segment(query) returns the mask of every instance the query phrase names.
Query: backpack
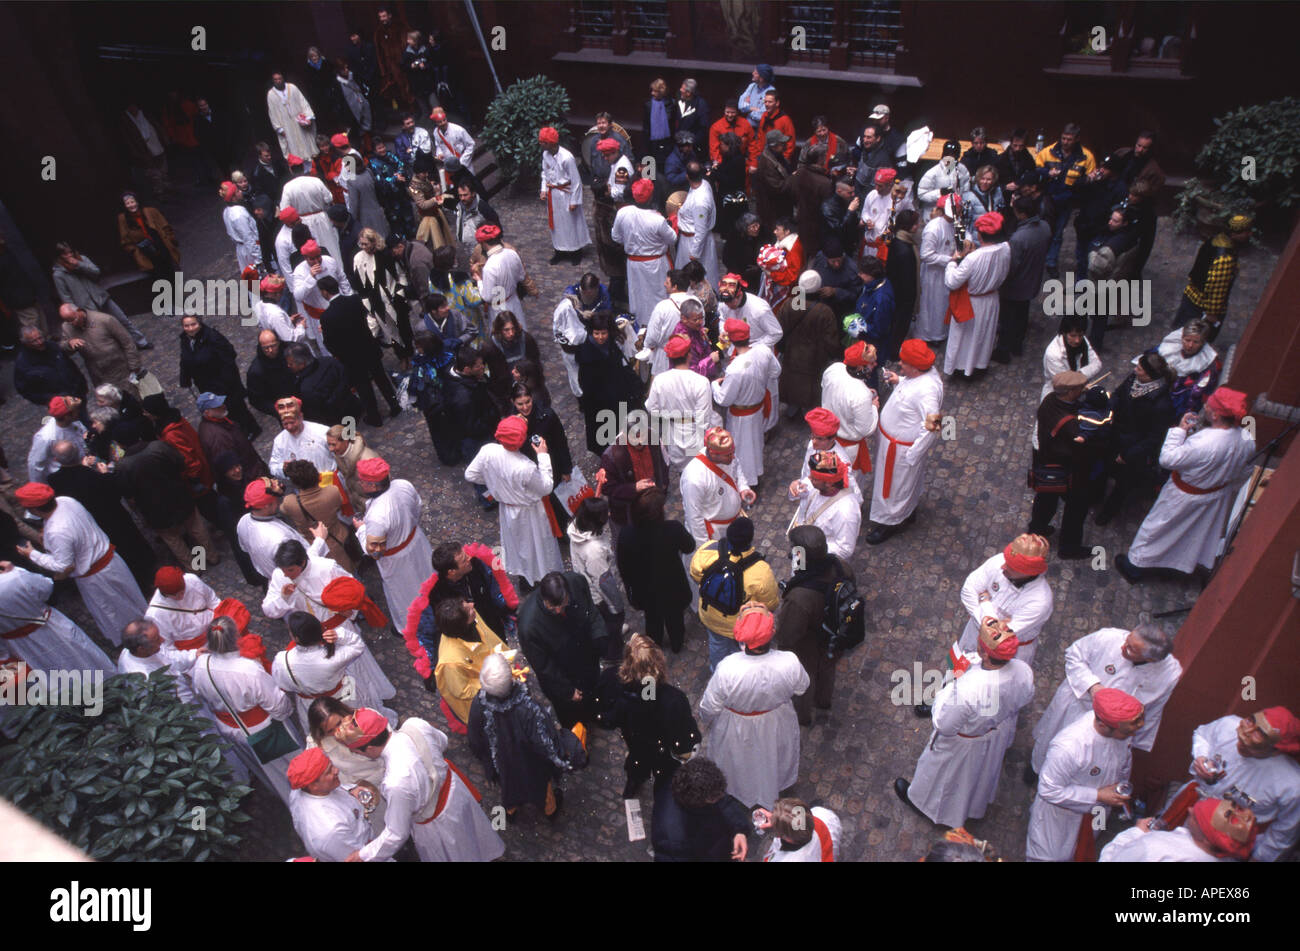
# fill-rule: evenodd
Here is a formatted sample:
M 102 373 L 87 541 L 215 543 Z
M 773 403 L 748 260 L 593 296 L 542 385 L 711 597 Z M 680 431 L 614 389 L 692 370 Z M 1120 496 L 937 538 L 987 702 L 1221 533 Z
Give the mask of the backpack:
M 787 582 L 782 584 L 783 593 L 794 587 L 805 587 L 822 594 L 825 600 L 821 631 L 823 643 L 829 657 L 833 657 L 836 651 L 848 651 L 861 644 L 865 638 L 865 605 L 858 592 L 854 578 L 850 574 L 837 576 L 828 583 L 820 580 L 809 579 L 792 586 Z
M 724 540 L 717 545 L 718 557 L 702 574 L 699 586 L 701 604 L 729 616 L 737 614 L 746 600 L 744 581 L 744 571 L 762 559 L 761 553 L 755 551 L 737 561 L 730 560 L 728 543 Z

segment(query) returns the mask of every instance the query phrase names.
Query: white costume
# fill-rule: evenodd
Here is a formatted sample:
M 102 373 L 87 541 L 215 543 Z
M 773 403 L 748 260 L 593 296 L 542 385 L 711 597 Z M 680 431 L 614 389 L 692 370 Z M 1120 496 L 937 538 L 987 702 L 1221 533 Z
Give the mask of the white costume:
M 976 369 L 986 369 L 996 340 L 1000 300 L 997 292 L 1010 269 L 1010 247 L 1005 241 L 980 247 L 966 255 L 960 262 L 950 260 L 945 269 L 944 284 L 952 292 L 965 285 L 975 317 L 963 323 L 953 319 L 945 355 L 945 374 L 951 375 L 958 368 L 969 374 Z
M 1070 370 L 1064 334 L 1056 334 L 1045 349 L 1043 360 L 1044 383 L 1039 398 L 1039 403 L 1053 392 L 1052 379 L 1056 374 Z M 1087 341 L 1088 361 L 1078 367 L 1078 371 L 1091 381 L 1102 374 L 1103 365 L 1095 346 Z
M 618 160 L 611 165 L 607 181 L 611 197 L 616 202 L 621 202 L 624 198 L 626 192 L 635 176 L 635 172 L 632 162 L 626 154 L 619 154 Z M 621 185 L 616 181 L 617 173 L 621 169 L 627 173 L 627 182 Z
M 517 292 L 517 285 L 526 278 L 525 268 L 517 252 L 502 245 L 490 247 L 483 265 L 479 288 L 481 298 L 493 313 L 501 309 L 508 310 L 516 316 L 524 331 L 528 328 L 523 306 Z
M 861 453 L 868 453 L 868 441 L 878 428 L 879 415 L 873 399 L 875 394 L 865 381 L 854 378 L 844 362 L 834 362 L 827 367 L 822 376 L 821 387 L 821 406 L 834 413 L 841 423 L 836 437 L 836 451 L 847 461 L 855 485 L 861 495 L 867 473 L 854 468 Z M 870 465 L 868 456 L 866 467 Z
M 647 321 L 656 304 L 667 296 L 664 287 L 667 272 L 672 266 L 672 254 L 677 236 L 663 216 L 651 209 L 628 205 L 618 210 L 611 228 L 612 239 L 623 247 L 627 257 L 627 277 L 630 308 L 639 321 Z
M 726 304 L 720 305 L 718 317 L 720 325 L 730 318 L 744 320 L 750 327 L 750 346 L 764 345 L 774 350 L 782 339 L 783 331 L 779 322 L 768 303 L 758 295 L 746 291 L 743 303 L 739 308 L 733 308 Z
M 156 625 L 166 647 L 186 651 L 206 646 L 207 629 L 221 600 L 211 588 L 195 574 L 184 573 L 184 589 L 176 598 L 155 590 L 144 616 Z
M 1065 677 L 1033 732 L 1035 743 L 1030 761 L 1035 771 L 1041 770 L 1051 740 L 1062 727 L 1092 709 L 1090 689 L 1094 685 L 1122 690 L 1139 700 L 1145 708 L 1145 724 L 1133 738 L 1133 748 L 1149 752 L 1155 740 L 1164 706 L 1182 674 L 1181 665 L 1172 654 L 1160 660 L 1136 665 L 1123 657 L 1121 650 L 1129 634 L 1126 629 L 1104 628 L 1073 642 L 1065 651 Z
M 942 341 L 948 336 L 948 327 L 944 321 L 948 311 L 948 290 L 945 283 L 945 273 L 947 265 L 956 251 L 953 223 L 943 216 L 927 220 L 922 232 L 919 253 L 921 268 L 918 308 L 914 333 L 916 337 L 931 342 Z
M 446 131 L 435 127 L 430 134 L 435 158 L 442 162 L 452 157 L 456 158 L 464 168 L 469 168 L 471 156 L 475 148 L 475 141 L 464 127 L 448 121 Z
M 938 435 L 925 427 L 926 416 L 940 412 L 943 400 L 943 382 L 937 370 L 933 368 L 911 379 L 900 376 L 898 385 L 880 413 L 876 443 L 871 520 L 880 525 L 899 525 L 915 511 L 924 488 L 924 462 Z
M 397 725 L 397 713 L 378 702 L 377 694 L 361 689 L 359 678 L 352 676 L 352 671 L 369 652 L 367 645 L 351 625 L 341 625 L 335 629 L 336 636 L 334 657 L 327 657 L 325 645 L 296 646 L 291 650 L 277 652 L 272 663 L 272 677 L 280 688 L 296 698 L 299 715 L 305 731 L 309 728 L 308 709 L 316 698 L 327 696 L 342 700 L 355 707 L 367 707 L 387 717 L 391 728 Z M 390 685 L 389 697 L 395 695 L 395 689 Z
M 933 731 L 920 757 L 908 793 L 909 800 L 933 822 L 955 828 L 964 826 L 968 818 L 981 819 L 995 798 L 1005 754 L 1014 740 L 1019 711 L 1031 701 L 1034 691 L 1033 675 L 1028 665 L 1015 657 L 998 669 L 985 669 L 977 652 L 965 655 L 972 665 L 961 676 L 950 680 L 938 691 L 933 704 Z
M 842 488 L 830 497 L 823 496 L 808 482 L 802 482 L 798 505 L 789 529 L 806 525 L 816 526 L 823 531 L 830 553 L 846 560 L 851 558 L 855 549 L 861 525 L 861 497 L 849 487 Z
M 941 190 L 946 188 L 959 195 L 964 195 L 970 186 L 970 172 L 967 167 L 954 159 L 954 163 L 951 168 L 946 168 L 942 161 L 930 168 L 920 179 L 917 189 L 917 197 L 920 203 L 920 211 L 923 219 L 927 219 L 935 207 L 941 195 Z
M 314 111 L 303 94 L 295 84 L 286 81 L 282 91 L 273 87 L 268 89 L 266 99 L 270 124 L 276 133 L 282 153 L 286 160 L 292 153 L 308 161 L 316 152 L 316 132 Z M 301 114 L 309 122 L 305 127 L 297 119 Z
M 256 222 L 251 214 L 243 205 L 236 203 L 228 203 L 223 211 L 223 221 L 227 235 L 235 246 L 237 269 L 241 274 L 249 266 L 259 266 L 262 262 L 260 244 Z
M 643 346 L 652 351 L 651 371 L 654 376 L 665 372 L 670 368 L 670 362 L 664 349 L 681 319 L 681 306 L 687 300 L 699 300 L 696 296 L 687 292 L 674 291 L 656 303 L 647 320 Z
M 0 649 L 7 648 L 34 669 L 45 671 L 86 671 L 101 670 L 110 676 L 115 670 L 112 661 L 73 621 L 47 604 L 55 585 L 52 579 L 15 566 L 8 571 L 0 573 L 0 633 L 4 638 L 0 643 Z M 30 628 L 26 634 L 17 633 Z
M 143 614 L 147 606 L 139 588 L 121 556 L 116 553 L 108 538 L 85 508 L 73 498 L 56 497 L 56 509 L 45 520 L 43 538 L 45 552 L 35 551 L 28 557 L 31 562 L 54 574 L 71 572 L 86 607 L 104 637 L 115 644 L 120 644 L 125 625 Z
M 1201 784 L 1209 795 L 1218 795 L 1234 786 L 1255 800 L 1252 809 L 1259 824 L 1270 824 L 1258 837 L 1252 855 L 1254 861 L 1274 862 L 1295 843 L 1300 835 L 1300 765 L 1286 753 L 1254 758 L 1241 756 L 1237 746 L 1237 727 L 1242 717 L 1229 715 L 1196 727 L 1192 742 L 1192 758 L 1222 756 L 1226 772 L 1214 785 Z
M 80 422 L 74 420 L 70 426 L 62 427 L 54 417 L 48 415 L 33 436 L 27 462 L 28 481 L 48 484 L 48 476 L 62 467 L 53 459 L 52 450 L 55 443 L 61 441 L 72 441 L 78 448 L 78 458 L 83 458 L 88 452 L 85 441 L 87 433 L 86 427 Z
M 363 807 L 356 798 L 340 786 L 324 796 L 313 795 L 304 789 L 291 790 L 288 803 L 294 827 L 309 854 L 319 862 L 343 862 L 351 853 L 360 849 L 368 842 L 372 834 L 371 823 L 365 819 Z
M 192 703 L 196 702 L 192 685 L 192 669 L 200 655 L 198 649 L 184 650 L 177 650 L 164 644 L 152 656 L 141 658 L 124 649 L 119 655 L 117 665 L 117 673 L 124 675 L 139 673 L 147 677 L 167 666 L 175 678 L 175 689 L 177 697 L 181 702 Z M 212 718 L 212 713 L 201 704 L 205 716 Z
M 384 830 L 359 851 L 364 862 L 390 858 L 410 836 L 422 861 L 491 861 L 504 853 L 504 844 L 468 788 L 443 757 L 448 743 L 447 736 L 420 719 L 409 719 L 390 738 L 382 753 L 385 770 L 381 788 L 387 807 Z M 443 794 L 443 784 L 450 784 Z
M 383 539 L 383 552 L 374 554 L 382 580 L 390 619 L 398 625 L 406 618 L 410 605 L 419 595 L 422 584 L 429 577 L 432 547 L 420 526 L 421 498 L 409 480 L 393 479 L 386 491 L 368 500 L 363 524 L 358 532 L 368 540 Z
M 522 576 L 531 584 L 536 584 L 549 572 L 563 570 L 562 557 L 542 500 L 549 496 L 554 486 L 550 453 L 538 453 L 536 464 L 517 451 L 509 450 L 499 443 L 493 442 L 483 446 L 465 470 L 465 479 L 471 483 L 486 485 L 488 493 L 498 502 L 499 531 L 505 571 L 509 574 Z
M 1098 802 L 1097 790 L 1128 779 L 1131 767 L 1131 738 L 1107 738 L 1097 732 L 1095 715 L 1089 712 L 1064 728 L 1052 741 L 1040 775 L 1036 795 L 1031 806 L 1026 847 L 1026 861 L 1071 862 L 1084 821 L 1090 823 L 1095 819 L 1094 807 L 1104 812 L 1108 808 Z
M 1120 833 L 1099 853 L 1098 862 L 1224 862 L 1232 860 L 1227 858 L 1217 858 L 1200 847 L 1184 825 L 1173 830 L 1145 832 L 1136 826 Z
M 726 465 L 712 463 L 703 451 L 686 463 L 681 475 L 680 484 L 685 526 L 693 537 L 697 547 L 725 533 L 726 526 L 742 514 L 742 501 L 739 493 L 748 489 L 749 485 L 736 459 Z
M 871 242 L 884 236 L 888 230 L 891 218 L 903 210 L 915 210 L 910 191 L 896 202 L 892 196 L 892 188 L 882 195 L 873 187 L 863 198 L 860 219 L 865 226 L 864 235 L 867 242 L 864 251 L 865 256 L 878 256 L 877 249 Z
M 296 435 L 283 428 L 274 438 L 269 463 L 270 474 L 279 479 L 286 480 L 283 468 L 286 462 L 298 459 L 309 460 L 321 474 L 336 471 L 337 461 L 329 449 L 326 440 L 329 427 L 309 420 L 303 420 L 301 430 Z
M 1140 527 L 1126 557 L 1138 568 L 1159 567 L 1191 573 L 1197 565 L 1213 567 L 1239 483 L 1247 474 L 1248 461 L 1255 453 L 1255 443 L 1248 430 L 1239 427 L 1203 429 L 1190 436 L 1179 426 L 1168 430 L 1159 457 L 1159 466 L 1173 472 Z
M 733 653 L 724 658 L 713 672 L 699 705 L 700 722 L 706 731 L 706 753 L 726 775 L 728 792 L 746 806 L 771 807 L 782 791 L 797 782 L 799 770 L 800 732 L 791 697 L 802 694 L 810 686 L 810 678 L 794 653 L 773 649 L 761 654 Z
M 810 437 L 803 453 L 800 478 L 811 485 L 809 480 L 811 468 L 808 461 L 818 450 Z M 833 446 L 832 450 L 838 456 L 845 461 L 846 465 L 851 465 L 852 461 L 847 454 L 854 449 L 856 444 L 852 444 L 847 448 L 837 442 Z M 864 498 L 855 480 L 850 478 L 848 486 L 857 499 L 860 508 L 864 502 Z
M 541 167 L 541 198 L 547 202 L 548 224 L 555 251 L 568 252 L 580 250 L 591 242 L 583 211 L 583 189 L 576 161 L 567 149 L 559 147 L 555 155 L 543 149 Z
M 988 559 L 968 575 L 962 586 L 960 595 L 963 606 L 970 616 L 958 642 L 961 652 L 972 652 L 976 650 L 981 620 L 986 617 L 996 617 L 1005 622 L 1021 643 L 1016 658 L 1032 667 L 1039 635 L 1054 609 L 1053 594 L 1045 574 L 1032 578 L 1019 587 L 1011 583 L 1003 572 L 1005 556 L 1000 552 Z M 979 601 L 979 592 L 987 592 L 992 600 Z
M 711 286 L 716 286 L 719 279 L 718 257 L 713 230 L 716 223 L 716 209 L 712 188 L 706 181 L 688 189 L 686 198 L 678 212 L 679 243 L 677 248 L 675 267 L 682 268 L 692 260 L 697 260 L 705 267 L 706 279 Z
M 338 280 L 341 295 L 352 295 L 353 291 L 338 259 L 324 253 L 320 259 L 321 270 L 319 274 L 313 274 L 311 262 L 305 258 L 296 267 L 293 274 L 294 297 L 300 312 L 305 315 L 306 336 L 315 344 L 319 352 L 329 354 L 324 342 L 320 320 L 329 302 L 317 287 L 319 277 L 331 276 Z
M 668 369 L 653 376 L 645 407 L 652 417 L 658 416 L 662 421 L 653 430 L 660 435 L 660 447 L 669 465 L 680 471 L 691 458 L 704 451 L 704 435 L 709 428 L 720 423 L 713 406 L 712 389 L 709 379 L 686 367 Z
M 286 288 L 291 296 L 293 292 L 293 267 L 291 263 L 291 257 L 297 250 L 293 243 L 291 227 L 286 224 L 282 224 L 274 240 L 277 270 L 286 283 Z
M 260 330 L 271 330 L 282 343 L 297 342 L 303 340 L 307 334 L 306 322 L 295 324 L 284 310 L 277 304 L 265 301 L 259 301 L 252 307 Z
M 292 527 L 275 516 L 260 517 L 248 511 L 240 519 L 237 525 L 237 536 L 240 546 L 248 555 L 258 573 L 269 580 L 275 572 L 274 557 L 277 547 L 286 540 L 302 541 L 301 535 Z M 309 551 L 325 555 L 328 549 L 322 540 L 314 540 Z
M 724 375 L 712 383 L 714 401 L 726 410 L 725 427 L 735 440 L 736 458 L 747 481 L 756 484 L 764 474 L 764 433 L 768 419 L 777 416 L 778 408 L 772 394 L 777 392 L 781 368 L 777 359 L 768 346 L 756 345 L 735 357 L 726 365 Z
M 812 862 L 835 861 L 839 859 L 842 839 L 842 825 L 840 819 L 828 809 L 817 806 L 809 808 L 813 829 L 813 837 L 803 846 L 796 849 L 786 849 L 779 838 L 774 837 L 762 861 L 768 862 Z M 827 852 L 831 858 L 826 858 Z
M 298 212 L 302 224 L 307 226 L 313 238 L 329 256 L 337 260 L 341 259 L 338 232 L 330 221 L 326 212 L 333 203 L 333 194 L 327 185 L 320 179 L 308 174 L 300 174 L 291 178 L 284 183 L 278 212 L 291 206 Z M 286 281 L 292 286 L 293 282 L 286 276 Z

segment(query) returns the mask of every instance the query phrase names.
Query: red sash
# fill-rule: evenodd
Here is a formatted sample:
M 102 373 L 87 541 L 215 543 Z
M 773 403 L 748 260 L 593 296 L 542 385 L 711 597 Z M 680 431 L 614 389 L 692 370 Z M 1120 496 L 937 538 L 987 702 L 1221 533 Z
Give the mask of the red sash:
M 309 317 L 319 321 L 324 312 L 324 308 L 317 308 L 304 302 L 302 305 L 304 310 L 306 310 Z
M 323 697 L 335 695 L 343 686 L 343 680 L 341 679 L 335 686 L 324 692 L 311 694 L 299 692 L 297 695 L 304 700 L 312 700 Z
M 258 725 L 266 720 L 270 714 L 260 706 L 255 706 L 239 713 L 239 719 L 246 728 Z M 239 723 L 232 714 L 224 710 L 219 711 L 213 711 L 217 719 L 224 724 L 235 729 L 239 729 Z
M 754 414 L 760 409 L 762 409 L 764 420 L 768 419 L 771 414 L 772 404 L 770 391 L 766 391 L 762 402 L 747 406 L 731 406 L 727 409 L 733 417 L 743 417 Z
M 974 313 L 969 292 L 965 284 L 959 288 L 949 292 L 949 301 L 945 321 L 946 326 L 953 318 L 959 323 L 964 323 L 974 319 Z
M 882 426 L 878 429 L 890 444 L 886 454 L 882 498 L 888 499 L 891 493 L 893 469 L 895 463 L 897 446 L 901 445 L 911 447 L 915 441 L 907 442 L 895 439 L 886 432 Z
M 87 578 L 96 574 L 101 571 L 109 565 L 113 559 L 116 550 L 114 545 L 110 543 L 108 549 L 104 555 L 93 563 L 83 575 L 76 577 L 81 578 Z
M 178 650 L 190 650 L 197 649 L 206 645 L 207 637 L 206 632 L 193 637 L 174 641 L 172 646 Z
M 835 862 L 831 835 L 829 829 L 822 820 L 814 816 L 813 819 L 813 828 L 819 841 L 821 850 L 821 862 Z
M 707 468 L 729 485 L 739 495 L 739 490 L 734 480 L 723 470 L 707 458 L 705 454 L 701 453 L 695 457 Z M 728 525 L 739 516 L 739 510 L 737 515 L 724 519 L 704 519 L 707 535 L 710 540 L 714 538 L 714 526 Z
M 641 263 L 654 261 L 661 257 L 668 261 L 671 266 L 672 260 L 670 253 L 666 252 L 661 255 L 660 254 L 642 255 L 627 255 L 627 260 L 631 262 L 639 262 Z
M 882 236 L 865 242 L 865 246 L 876 248 L 876 257 L 883 263 L 887 262 L 888 254 L 888 244 Z
M 730 712 L 741 716 L 752 717 L 763 715 L 773 711 L 769 710 L 765 710 L 749 712 L 736 710 L 727 706 L 726 709 Z
M 1199 488 L 1188 483 L 1176 472 L 1172 472 L 1171 477 L 1174 484 L 1181 490 L 1186 493 L 1194 495 L 1206 495 L 1215 493 L 1228 486 L 1232 483 L 1226 483 L 1210 488 Z
M 350 613 L 336 613 L 332 615 L 321 624 L 323 631 L 333 630 L 350 619 Z
M 453 774 L 460 778 L 476 801 L 481 801 L 482 795 L 465 774 L 454 765 L 450 760 L 443 759 L 449 769 L 439 790 L 434 814 L 425 820 L 417 820 L 416 824 L 427 824 L 437 818 L 444 810 L 450 795 Z
M 405 540 L 395 547 L 374 553 L 373 557 L 377 558 L 388 557 L 401 551 L 410 544 L 418 530 L 418 525 L 411 530 L 411 531 Z
M 42 623 L 33 622 L 7 632 L 0 633 L 0 639 L 9 640 L 14 640 L 19 639 L 28 635 L 40 627 Z
M 558 185 L 547 185 L 547 200 L 548 222 L 548 228 L 554 230 L 555 226 L 552 203 L 552 193 L 557 190 L 563 192 L 568 192 L 570 187 L 567 185 L 562 186 Z
M 1181 826 L 1185 821 L 1191 809 L 1200 800 L 1200 791 L 1198 783 L 1194 780 L 1187 784 L 1173 796 L 1160 817 L 1164 824 L 1164 830 L 1172 830 Z
M 446 147 L 448 151 L 458 158 L 462 153 L 456 150 L 442 133 L 441 131 L 435 129 L 435 132 Z
M 562 537 L 562 532 L 557 518 L 554 512 L 554 509 L 550 494 L 542 498 L 543 507 L 549 522 L 552 534 L 558 539 Z
M 1098 857 L 1095 837 L 1092 826 L 1093 813 L 1091 811 L 1082 815 L 1076 841 L 1072 862 L 1096 862 Z
M 851 446 L 858 446 L 858 451 L 854 462 L 850 471 L 859 471 L 870 474 L 872 470 L 868 448 L 868 440 L 864 438 L 856 441 L 845 440 L 837 435 L 836 440 L 841 447 L 847 448 Z

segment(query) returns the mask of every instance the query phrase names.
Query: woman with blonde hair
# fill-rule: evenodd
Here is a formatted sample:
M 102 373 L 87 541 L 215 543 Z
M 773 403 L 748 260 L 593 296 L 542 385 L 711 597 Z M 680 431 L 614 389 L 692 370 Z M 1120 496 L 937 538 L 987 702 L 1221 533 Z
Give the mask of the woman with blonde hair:
M 391 347 L 400 362 L 400 369 L 405 373 L 412 351 L 412 333 L 409 321 L 408 280 L 406 271 L 400 260 L 388 249 L 382 236 L 372 228 L 363 228 L 358 235 L 358 248 L 353 260 L 353 267 L 357 277 L 355 287 L 366 309 L 371 330 L 383 346 Z M 393 328 L 397 331 L 401 344 L 393 341 Z

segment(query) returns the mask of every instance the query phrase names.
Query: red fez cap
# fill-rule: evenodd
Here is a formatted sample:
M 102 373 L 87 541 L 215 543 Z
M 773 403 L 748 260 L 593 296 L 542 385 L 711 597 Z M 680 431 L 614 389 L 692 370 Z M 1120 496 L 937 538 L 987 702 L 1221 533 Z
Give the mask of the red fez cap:
M 1025 533 L 1019 536 L 1007 545 L 1003 552 L 1005 565 L 1018 574 L 1030 576 L 1037 576 L 1046 572 L 1048 565 L 1046 556 L 1050 546 L 1043 536 Z
M 263 293 L 274 293 L 284 288 L 285 282 L 283 278 L 276 274 L 272 274 L 263 278 L 260 282 L 260 288 Z
M 962 203 L 961 197 L 954 192 L 948 195 L 940 197 L 936 204 L 939 208 L 953 212 L 960 211 Z M 949 218 L 954 217 L 950 213 Z
M 690 340 L 685 334 L 676 334 L 669 339 L 664 348 L 666 356 L 671 359 L 677 359 L 688 354 L 690 347 Z
M 181 593 L 185 587 L 184 573 L 180 568 L 173 566 L 165 566 L 157 570 L 155 577 L 155 585 L 159 592 L 166 596 L 171 597 Z
M 1097 690 L 1092 699 L 1093 710 L 1097 717 L 1108 726 L 1113 727 L 1132 720 L 1142 713 L 1144 708 L 1141 702 L 1131 695 L 1119 689 L 1103 687 Z
M 298 754 L 290 763 L 286 774 L 292 789 L 303 789 L 324 775 L 328 770 L 331 764 L 329 758 L 320 747 L 311 747 Z
M 349 147 L 349 140 L 346 133 L 337 133 L 331 137 L 330 142 L 332 146 L 341 149 Z
M 1281 735 L 1272 743 L 1274 750 L 1293 755 L 1300 752 L 1300 720 L 1286 708 L 1282 706 L 1275 706 L 1262 711 L 1263 716 L 1272 727 Z
M 220 601 L 214 611 L 214 617 L 229 617 L 234 621 L 240 634 L 245 634 L 251 619 L 251 614 L 247 607 L 236 598 L 227 598 Z
M 608 152 L 618 152 L 622 149 L 619 140 L 610 137 L 599 140 L 597 144 L 597 150 L 603 153 Z
M 475 231 L 475 237 L 476 241 L 483 243 L 500 237 L 502 233 L 500 227 L 492 224 L 483 224 Z
M 247 508 L 254 508 L 265 504 L 274 497 L 269 493 L 264 479 L 258 478 L 249 483 L 244 490 L 244 500 Z
M 352 576 L 341 576 L 331 581 L 321 590 L 321 603 L 330 610 L 337 612 L 361 610 L 368 624 L 372 627 L 387 627 L 388 619 L 368 595 L 362 583 Z
M 1202 798 L 1192 808 L 1192 813 L 1200 830 L 1213 849 L 1219 853 L 1242 860 L 1248 859 L 1253 849 L 1258 833 L 1258 825 L 1251 822 L 1249 826 L 1243 821 L 1237 826 L 1229 826 L 1217 815 L 1224 800 L 1216 798 Z
M 756 648 L 765 645 L 772 639 L 774 632 L 774 615 L 759 602 L 750 602 L 741 608 L 733 629 L 734 639 L 744 647 Z
M 935 354 L 923 340 L 917 339 L 904 340 L 900 348 L 900 361 L 923 371 L 928 371 L 935 363 Z
M 979 233 L 991 235 L 996 234 L 1003 228 L 1003 216 L 998 212 L 988 212 L 978 217 L 975 221 L 975 228 Z
M 999 624 L 995 626 L 982 626 L 978 639 L 988 656 L 994 660 L 1005 661 L 1015 657 L 1020 645 L 1017 637 Z
M 827 438 L 835 435 L 839 431 L 840 422 L 835 413 L 823 407 L 818 407 L 805 414 L 805 420 L 810 426 L 813 436 L 820 438 Z
M 511 415 L 501 420 L 496 429 L 494 435 L 497 441 L 510 450 L 517 450 L 521 448 L 527 436 L 527 424 L 523 418 L 517 415 Z
M 71 408 L 66 398 L 62 396 L 56 396 L 50 399 L 48 406 L 48 410 L 50 414 L 56 417 L 68 414 Z
M 810 467 L 809 477 L 813 482 L 834 485 L 841 485 L 845 484 L 848 471 L 847 464 L 842 457 L 833 451 L 824 451 L 816 454 L 814 461 L 814 465 Z M 818 467 L 833 465 L 834 469 L 827 471 Z
M 741 275 L 734 273 L 728 273 L 719 280 L 719 284 L 730 281 L 736 283 L 738 286 L 748 288 L 747 282 L 743 279 Z
M 302 245 L 301 250 L 302 254 L 306 257 L 320 256 L 322 253 L 320 246 L 314 239 L 310 239 Z
M 1213 411 L 1221 415 L 1230 416 L 1237 420 L 1241 420 L 1248 412 L 1248 404 L 1246 394 L 1240 391 L 1225 387 L 1219 387 L 1208 398 L 1206 403 Z
M 369 708 L 358 708 L 355 713 L 358 735 L 348 741 L 346 745 L 351 749 L 360 749 L 389 728 L 389 723 L 384 716 Z
M 874 177 L 875 184 L 884 184 L 891 183 L 897 178 L 897 173 L 895 169 L 886 167 L 877 170 Z
M 226 181 L 221 183 L 219 190 L 220 196 L 224 201 L 229 202 L 239 195 L 239 189 L 232 181 Z
M 734 342 L 744 343 L 749 341 L 751 332 L 749 324 L 742 320 L 735 318 L 727 318 L 724 323 L 724 330 L 728 338 Z
M 844 351 L 844 363 L 850 367 L 861 367 L 868 366 L 870 362 L 869 357 L 875 349 L 864 341 L 857 341 Z
M 30 482 L 15 490 L 15 499 L 27 509 L 36 509 L 44 507 L 55 499 L 55 491 L 50 486 L 40 483 Z
M 298 224 L 301 220 L 298 211 L 292 206 L 287 206 L 279 212 L 278 217 L 281 222 L 292 226 Z
M 286 163 L 291 167 L 301 166 L 305 165 L 304 159 L 294 154 L 291 153 L 286 156 Z
M 258 281 L 259 275 L 259 271 L 256 265 L 250 264 L 244 268 L 241 273 L 241 277 L 244 281 L 253 282 Z
M 374 457 L 361 460 L 356 464 L 356 473 L 359 479 L 369 482 L 380 482 L 389 477 L 390 467 L 386 461 L 378 457 Z
M 654 183 L 648 179 L 642 178 L 632 184 L 631 189 L 633 198 L 636 202 L 641 203 L 648 201 L 653 195 L 654 191 Z
M 558 130 L 553 127 L 547 126 L 539 130 L 538 137 L 540 143 L 544 145 L 551 145 L 558 144 L 560 139 Z
M 440 106 L 432 108 L 429 118 L 432 120 L 438 120 L 446 118 L 446 111 Z

